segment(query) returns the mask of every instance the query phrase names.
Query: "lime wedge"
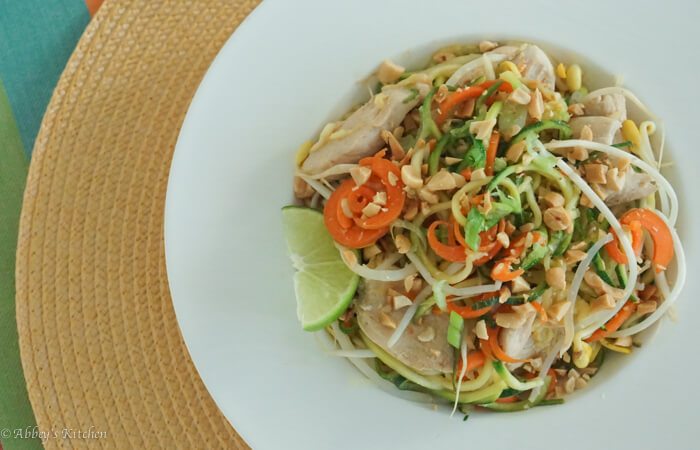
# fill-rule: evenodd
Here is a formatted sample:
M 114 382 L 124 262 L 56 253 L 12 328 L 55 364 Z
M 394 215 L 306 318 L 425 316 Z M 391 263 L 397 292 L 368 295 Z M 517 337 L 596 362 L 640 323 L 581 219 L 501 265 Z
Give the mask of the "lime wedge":
M 359 281 L 359 276 L 353 272 L 343 263 L 339 252 L 325 226 L 322 213 L 314 209 L 294 206 L 287 206 L 282 209 L 284 231 L 292 264 L 297 271 L 294 277 L 295 292 L 297 301 L 297 314 L 304 330 L 315 331 L 323 328 L 338 318 L 345 310 L 355 294 Z

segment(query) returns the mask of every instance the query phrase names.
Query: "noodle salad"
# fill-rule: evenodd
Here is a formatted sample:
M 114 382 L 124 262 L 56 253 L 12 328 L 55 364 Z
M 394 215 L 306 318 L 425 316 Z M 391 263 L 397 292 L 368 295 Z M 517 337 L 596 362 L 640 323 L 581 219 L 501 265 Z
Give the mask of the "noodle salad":
M 498 411 L 518 411 L 541 405 L 561 403 L 566 395 L 586 386 L 610 353 L 630 354 L 640 346 L 639 334 L 660 320 L 678 298 L 686 273 L 683 249 L 675 228 L 679 205 L 674 189 L 662 174 L 663 130 L 645 106 L 629 90 L 616 86 L 588 91 L 579 64 L 555 63 L 540 47 L 525 43 L 501 45 L 486 40 L 476 45 L 454 45 L 437 50 L 426 68 L 411 71 L 385 60 L 375 74 L 377 85 L 368 101 L 323 128 L 316 141 L 304 144 L 297 154 L 294 191 L 298 201 L 319 224 L 318 231 L 307 229 L 305 239 L 326 239 L 328 248 L 311 273 L 311 255 L 323 252 L 317 243 L 293 257 L 300 276 L 295 279 L 300 318 L 312 311 L 322 317 L 314 324 L 330 353 L 347 358 L 382 389 L 415 401 L 448 402 L 465 412 L 476 406 Z M 310 222 L 299 219 L 298 233 Z

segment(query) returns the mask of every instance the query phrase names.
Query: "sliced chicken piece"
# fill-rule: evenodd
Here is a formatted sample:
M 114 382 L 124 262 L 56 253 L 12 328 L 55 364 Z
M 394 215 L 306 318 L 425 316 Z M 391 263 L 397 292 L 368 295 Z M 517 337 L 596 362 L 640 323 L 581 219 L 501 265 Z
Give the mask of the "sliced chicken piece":
M 605 199 L 605 203 L 609 206 L 614 206 L 619 205 L 644 198 L 656 192 L 657 187 L 653 182 L 652 178 L 648 174 L 635 172 L 631 167 L 625 173 L 625 179 L 623 188 L 618 192 L 605 188 L 604 190 L 608 195 Z
M 309 174 L 317 174 L 338 164 L 349 163 L 355 163 L 364 157 L 372 155 L 384 146 L 384 142 L 380 136 L 381 130 L 392 130 L 399 126 L 409 111 L 419 104 L 431 88 L 428 84 L 421 83 L 414 86 L 389 85 L 384 87 L 382 91 L 353 113 L 329 136 L 327 140 L 311 152 L 302 165 L 301 170 Z M 418 89 L 417 97 L 412 89 Z M 406 101 L 413 96 L 415 98 Z
M 532 334 L 533 324 L 537 313 L 533 311 L 529 313 L 524 324 L 517 328 L 503 328 L 499 335 L 499 343 L 506 354 L 516 359 L 527 359 L 533 356 L 537 351 L 535 344 L 532 338 Z M 523 363 L 513 363 L 509 365 L 510 370 L 519 367 Z
M 456 86 L 461 86 L 483 75 L 485 71 L 484 62 L 485 57 L 493 65 L 497 64 L 503 61 L 512 59 L 519 51 L 517 47 L 511 46 L 501 46 L 491 51 L 487 52 L 482 56 L 465 64 L 456 71 L 446 82 L 447 85 Z
M 447 314 L 434 315 L 430 314 L 424 316 L 421 325 L 411 323 L 400 338 L 390 349 L 387 344 L 395 329 L 386 325 L 386 315 L 394 324 L 398 325 L 407 308 L 393 310 L 387 300 L 387 291 L 390 287 L 402 292 L 402 282 L 392 283 L 365 280 L 362 284 L 356 310 L 359 326 L 366 336 L 383 349 L 403 363 L 420 373 L 427 375 L 432 375 L 446 373 L 452 373 L 454 360 L 453 350 L 446 340 L 449 318 Z M 426 340 L 430 335 L 434 335 L 432 339 Z M 426 342 L 419 340 L 420 335 Z M 381 317 L 385 317 L 384 324 Z M 430 327 L 434 333 L 430 332 Z
M 620 94 L 606 94 L 594 97 L 587 100 L 583 103 L 584 107 L 584 111 L 587 116 L 604 116 L 623 122 L 627 117 L 626 103 L 624 95 Z
M 572 118 L 569 123 L 569 124 L 575 137 L 579 138 L 582 128 L 587 125 L 590 127 L 593 134 L 593 141 L 596 142 L 608 145 L 612 145 L 615 139 L 616 134 L 622 124 L 617 120 L 602 116 L 583 116 Z
M 536 80 L 553 92 L 555 85 L 555 77 L 554 68 L 547 54 L 537 46 L 530 44 L 524 45 L 513 59 L 514 64 L 520 69 L 522 77 L 526 79 Z

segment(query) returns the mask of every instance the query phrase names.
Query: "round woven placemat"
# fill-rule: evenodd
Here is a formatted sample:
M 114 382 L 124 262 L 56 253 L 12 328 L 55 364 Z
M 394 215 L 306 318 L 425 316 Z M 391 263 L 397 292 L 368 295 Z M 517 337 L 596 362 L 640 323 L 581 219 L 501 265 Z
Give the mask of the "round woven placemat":
M 212 401 L 190 359 L 180 333 L 169 294 L 164 255 L 163 212 L 169 168 L 178 133 L 194 92 L 215 55 L 234 29 L 257 4 L 257 0 L 108 0 L 87 28 L 58 83 L 37 138 L 25 193 L 17 257 L 17 316 L 22 360 L 30 398 L 40 431 L 75 430 L 64 439 L 62 435 L 45 441 L 46 448 L 178 448 L 203 449 L 247 447 Z

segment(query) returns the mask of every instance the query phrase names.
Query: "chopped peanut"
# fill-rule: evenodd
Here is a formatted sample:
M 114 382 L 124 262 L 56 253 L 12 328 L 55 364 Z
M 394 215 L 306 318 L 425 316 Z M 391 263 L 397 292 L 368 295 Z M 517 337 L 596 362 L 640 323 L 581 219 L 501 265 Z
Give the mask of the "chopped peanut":
M 415 280 L 417 275 L 413 274 L 406 277 L 403 282 L 405 291 L 408 292 L 412 290 L 413 286 Z
M 387 196 L 386 192 L 382 191 L 378 191 L 374 196 L 372 201 L 378 205 L 383 206 L 385 206 L 387 201 Z
M 564 206 L 565 202 L 563 195 L 553 191 L 549 191 L 541 198 L 551 207 L 560 207 Z
M 456 188 L 456 183 L 454 178 L 450 172 L 445 169 L 441 169 L 441 170 L 431 177 L 429 181 L 427 182 L 426 187 L 432 191 L 449 190 Z
M 544 112 L 544 104 L 541 91 L 539 89 L 535 89 L 535 90 L 531 97 L 528 107 L 528 114 L 532 117 L 537 120 L 541 120 Z
M 573 393 L 576 387 L 576 378 L 571 377 L 566 380 L 566 381 L 564 385 L 564 390 L 566 394 L 570 394 Z
M 379 316 L 381 324 L 389 328 L 394 329 L 396 328 L 396 324 L 389 315 L 384 312 L 380 312 Z
M 553 231 L 566 230 L 573 226 L 573 222 L 569 212 L 565 208 L 560 206 L 561 207 L 551 207 L 544 211 L 543 218 L 544 224 Z
M 617 192 L 621 191 L 624 186 L 625 180 L 625 172 L 620 173 L 619 169 L 616 167 L 608 170 L 606 177 L 606 186 L 612 190 Z
M 584 105 L 580 103 L 576 103 L 569 105 L 568 110 L 568 112 L 573 116 L 580 116 L 584 115 L 585 111 Z
M 367 204 L 362 210 L 363 215 L 367 217 L 372 217 L 377 215 L 381 210 L 381 206 L 375 203 L 371 202 L 372 203 Z
M 487 328 L 484 320 L 480 320 L 476 323 L 475 328 L 475 333 L 478 338 L 482 340 L 488 340 L 488 337 Z
M 392 298 L 393 306 L 394 310 L 398 310 L 412 305 L 413 303 L 411 299 L 404 295 L 397 295 Z
M 396 186 L 398 181 L 398 177 L 392 172 L 390 172 L 387 177 L 390 185 L 392 186 Z
M 566 156 L 571 161 L 583 161 L 589 158 L 588 150 L 583 147 L 579 146 L 572 147 L 574 148 L 569 149 Z
M 489 140 L 493 129 L 496 124 L 496 119 L 487 119 L 489 120 L 476 121 L 472 122 L 469 129 L 470 133 L 475 134 L 475 138 L 481 140 L 485 142 Z
M 599 184 L 595 183 L 591 183 L 591 187 L 592 189 L 601 200 L 605 200 L 608 196 L 608 192 L 603 190 Z
M 528 318 L 524 315 L 513 312 L 508 313 L 496 313 L 495 318 L 497 325 L 506 328 L 512 328 L 510 329 L 518 328 L 524 324 L 527 319 Z
M 607 180 L 606 179 L 606 175 L 609 167 L 603 164 L 595 163 L 591 164 L 585 164 L 584 167 L 586 180 L 590 183 L 605 184 Z
M 418 202 L 408 199 L 405 204 L 403 216 L 404 219 L 409 221 L 414 219 L 418 213 Z
M 452 176 L 455 181 L 455 187 L 460 188 L 466 184 L 466 179 L 460 174 L 455 172 L 451 174 L 453 175 Z
M 476 181 L 485 179 L 488 176 L 486 176 L 484 168 L 480 168 L 473 171 L 472 172 L 471 177 L 471 181 Z
M 504 304 L 510 297 L 511 296 L 511 292 L 509 288 L 503 285 L 499 291 L 499 302 L 500 304 Z
M 531 95 L 525 87 L 522 86 L 516 89 L 508 96 L 508 100 L 514 103 L 521 105 L 528 105 L 531 101 Z
M 377 77 L 381 83 L 386 84 L 393 83 L 399 79 L 401 75 L 405 72 L 405 68 L 388 60 L 384 60 L 381 64 L 377 72 Z
M 591 302 L 591 312 L 595 312 L 606 309 L 611 309 L 615 307 L 615 301 L 611 295 L 606 293 L 606 294 L 601 295 L 592 301 Z
M 592 208 L 594 205 L 586 195 L 581 195 L 579 202 L 582 206 L 589 208 Z
M 350 174 L 356 185 L 360 186 L 364 184 L 368 181 L 370 177 L 372 172 L 370 168 L 365 166 L 357 166 L 350 169 Z
M 517 143 L 512 145 L 508 149 L 506 153 L 506 159 L 511 162 L 516 162 L 520 159 L 526 147 L 526 141 L 521 141 Z
M 617 161 L 616 166 L 621 174 L 622 174 L 626 173 L 629 168 L 631 163 L 629 159 L 627 158 L 619 158 Z
M 363 253 L 363 257 L 367 260 L 368 260 L 382 253 L 382 250 L 375 244 L 373 244 L 369 246 L 362 249 Z
M 570 265 L 582 261 L 586 256 L 586 252 L 579 250 L 568 249 L 565 254 L 565 264 Z
M 592 270 L 588 270 L 584 275 L 584 281 L 592 288 L 593 288 L 597 295 L 610 294 L 613 299 L 618 299 L 623 297 L 624 290 L 615 288 L 609 285 L 599 276 L 594 272 Z
M 423 185 L 423 181 L 420 175 L 414 170 L 413 166 L 409 165 L 404 165 L 401 169 L 401 178 L 404 184 L 410 188 L 415 189 L 420 189 Z
M 571 306 L 571 302 L 567 301 L 558 302 L 553 304 L 548 308 L 547 315 L 552 318 L 556 322 L 560 322 L 564 317 L 568 311 Z
M 424 188 L 419 190 L 419 198 L 430 204 L 436 204 L 439 202 L 439 198 L 437 194 L 434 192 L 426 188 Z
M 521 277 L 518 277 L 511 281 L 511 289 L 512 293 L 517 293 L 526 292 L 530 290 L 531 288 L 528 282 Z
M 536 313 L 536 309 L 535 308 L 530 302 L 525 302 L 525 303 L 518 305 L 513 305 L 512 307 L 513 311 L 517 312 L 518 314 L 527 315 L 532 313 Z
M 656 310 L 657 306 L 657 302 L 652 300 L 653 301 L 644 301 L 639 303 L 637 307 L 637 312 L 640 314 L 644 315 L 652 313 Z
M 398 234 L 395 238 L 394 242 L 397 248 L 397 251 L 401 254 L 405 254 L 409 252 L 411 248 L 411 242 L 409 238 L 402 234 Z
M 564 290 L 566 287 L 565 269 L 561 267 L 552 267 L 546 271 L 546 281 L 548 285 L 556 289 Z
M 499 232 L 496 237 L 496 240 L 501 244 L 503 248 L 507 248 L 510 244 L 510 240 L 508 235 L 504 232 Z

